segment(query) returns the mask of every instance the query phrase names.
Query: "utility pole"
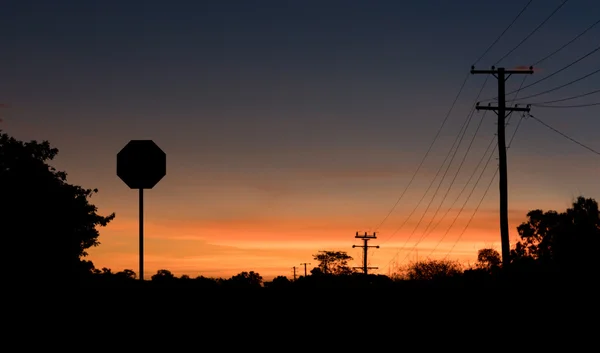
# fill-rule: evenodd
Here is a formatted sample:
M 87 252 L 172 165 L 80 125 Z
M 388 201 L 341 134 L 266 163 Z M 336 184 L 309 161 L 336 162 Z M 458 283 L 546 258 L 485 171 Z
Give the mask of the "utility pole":
M 360 239 L 363 241 L 363 245 L 353 245 L 352 248 L 357 248 L 355 247 L 363 248 L 363 266 L 361 267 L 354 267 L 357 268 L 362 268 L 364 274 L 367 275 L 369 269 L 378 269 L 378 267 L 368 267 L 368 262 L 367 258 L 368 254 L 368 248 L 379 248 L 379 246 L 369 246 L 368 243 L 369 240 L 378 238 L 376 237 L 375 231 L 372 235 L 368 235 L 365 231 L 364 235 L 360 235 L 357 231 L 355 237 L 355 238 Z
M 294 281 L 296 281 L 296 277 L 297 277 L 296 273 L 297 267 L 295 266 L 293 266 L 293 277 Z
M 307 265 L 309 265 L 312 263 L 302 263 L 299 265 L 303 265 L 304 267 L 304 275 L 306 278 L 307 274 Z
M 497 78 L 498 86 L 498 103 L 496 107 L 490 105 L 482 107 L 477 102 L 476 110 L 491 110 L 495 112 L 497 116 L 497 130 L 499 161 L 499 182 L 500 204 L 500 230 L 501 236 L 502 258 L 502 263 L 508 265 L 510 256 L 510 245 L 508 215 L 508 205 L 507 156 L 505 130 L 505 120 L 513 111 L 529 112 L 530 108 L 528 107 L 523 108 L 516 105 L 513 107 L 506 107 L 505 86 L 506 80 L 513 74 L 533 74 L 533 66 L 526 70 L 507 70 L 504 68 L 496 68 L 492 65 L 491 70 L 476 70 L 473 65 L 471 68 L 471 74 L 491 74 Z

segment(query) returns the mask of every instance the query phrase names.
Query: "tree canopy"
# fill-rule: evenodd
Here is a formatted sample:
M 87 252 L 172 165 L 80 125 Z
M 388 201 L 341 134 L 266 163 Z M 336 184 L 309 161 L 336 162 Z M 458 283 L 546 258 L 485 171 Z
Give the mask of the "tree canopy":
M 317 254 L 313 255 L 314 260 L 319 261 L 318 267 L 314 269 L 311 273 L 315 274 L 315 272 L 324 274 L 337 275 L 344 275 L 351 274 L 354 272 L 352 268 L 348 266 L 348 261 L 351 261 L 353 258 L 344 251 L 322 251 Z
M 91 263 L 82 261 L 90 247 L 99 245 L 97 227 L 105 226 L 115 217 L 114 213 L 107 216 L 97 215 L 97 207 L 89 202 L 89 198 L 98 191 L 67 183 L 67 174 L 54 168 L 48 164 L 58 153 L 58 149 L 51 147 L 48 141 L 39 142 L 35 141 L 22 142 L 0 131 L 0 215 L 0 233 L 16 243 L 15 250 L 26 255 L 27 259 L 23 264 L 31 274 L 38 278 L 73 279 L 81 272 L 89 272 Z
M 527 214 L 528 220 L 517 227 L 521 239 L 515 246 L 512 252 L 513 264 L 531 263 L 563 270 L 577 268 L 578 272 L 596 269 L 600 267 L 597 260 L 597 253 L 600 242 L 600 214 L 597 201 L 590 198 L 578 197 L 565 212 L 533 210 Z

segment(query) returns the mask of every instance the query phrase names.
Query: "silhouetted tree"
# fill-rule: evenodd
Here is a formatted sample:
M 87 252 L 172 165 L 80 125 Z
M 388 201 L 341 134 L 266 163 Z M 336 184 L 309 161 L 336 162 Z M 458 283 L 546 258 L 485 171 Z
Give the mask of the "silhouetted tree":
M 286 277 L 284 276 L 278 276 L 274 278 L 271 283 L 271 287 L 275 287 L 279 288 L 282 287 L 286 287 L 290 286 L 292 282 Z
M 501 255 L 497 250 L 490 248 L 479 249 L 478 253 L 476 266 L 478 269 L 482 269 L 488 271 L 492 271 L 498 268 L 501 264 Z
M 315 260 L 319 262 L 318 268 L 321 274 L 342 275 L 348 275 L 353 273 L 354 271 L 348 264 L 353 258 L 344 251 L 324 251 L 312 256 Z M 320 274 L 313 269 L 311 272 L 313 275 Z
M 156 274 L 154 274 L 150 279 L 154 282 L 161 282 L 159 283 L 169 282 L 175 280 L 176 278 L 171 272 L 171 271 L 164 269 L 159 269 Z
M 405 273 L 401 274 L 400 278 L 404 278 L 410 280 L 428 281 L 435 280 L 448 279 L 459 275 L 463 272 L 462 265 L 456 261 L 448 260 L 422 260 L 424 261 L 419 261 L 409 264 L 405 270 Z
M 212 278 L 208 278 L 203 276 L 198 276 L 198 277 L 194 279 L 194 282 L 197 287 L 204 288 L 216 288 L 219 286 L 219 282 L 216 280 Z
M 263 279 L 259 274 L 253 271 L 247 272 L 243 271 L 237 275 L 233 276 L 225 282 L 226 286 L 231 287 L 252 287 L 254 288 L 261 287 Z
M 58 150 L 51 147 L 48 141 L 39 143 L 35 141 L 25 142 L 19 141 L 0 131 L 0 234 L 17 242 L 11 251 L 16 251 L 24 257 L 20 264 L 26 267 L 25 272 L 35 274 L 38 280 L 68 281 L 73 282 L 85 273 L 89 273 L 90 263 L 81 261 L 90 247 L 99 245 L 97 227 L 106 225 L 115 217 L 114 213 L 106 217 L 97 214 L 97 208 L 87 200 L 98 190 L 87 189 L 67 183 L 67 174 L 46 164 L 57 155 Z
M 117 273 L 116 272 L 116 276 L 120 277 L 120 278 L 132 280 L 136 279 L 136 274 L 133 270 L 129 269 L 126 269 L 122 271 Z
M 600 214 L 597 202 L 593 199 L 580 197 L 565 212 L 533 210 L 527 214 L 528 220 L 517 228 L 521 239 L 511 252 L 514 263 L 522 263 L 527 260 L 534 261 L 542 266 L 557 269 L 575 269 L 579 271 L 590 270 L 600 268 L 597 255 L 600 245 Z

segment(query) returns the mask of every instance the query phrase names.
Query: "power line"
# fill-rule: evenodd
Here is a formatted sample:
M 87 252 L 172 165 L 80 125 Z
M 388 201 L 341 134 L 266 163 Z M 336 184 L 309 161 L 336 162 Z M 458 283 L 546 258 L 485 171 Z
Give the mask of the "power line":
M 379 229 L 385 222 L 393 212 L 406 193 L 408 189 L 412 184 L 416 176 L 422 167 L 426 159 L 429 155 L 435 143 L 439 137 L 441 132 L 447 121 L 451 113 L 455 106 L 457 101 L 465 86 L 469 75 L 467 75 L 463 81 L 455 98 L 451 106 L 444 119 L 427 151 L 421 161 L 411 178 L 409 182 L 404 189 L 389 212 L 374 230 L 374 231 L 378 231 Z
M 534 34 L 551 18 L 568 2 L 568 0 L 564 0 L 547 18 L 543 21 L 531 32 L 513 48 L 496 62 L 495 65 L 497 65 L 503 60 L 516 50 L 518 48 Z
M 477 171 L 483 162 L 489 151 L 495 141 L 496 136 L 494 135 L 483 154 L 478 163 L 471 174 L 469 178 L 451 205 L 442 217 L 441 217 L 430 231 L 428 235 L 434 232 L 437 228 L 446 217 L 453 208 L 460 198 L 475 175 Z M 483 116 L 485 116 L 487 112 L 484 112 Z
M 408 221 L 416 211 L 423 201 L 435 182 L 451 154 L 463 131 L 466 127 L 469 120 L 470 114 L 464 122 L 459 131 L 459 133 L 454 141 L 447 154 L 444 160 L 438 169 L 434 177 L 431 181 L 425 192 L 416 205 L 405 219 L 401 225 L 388 237 L 380 244 L 382 244 L 388 241 L 401 229 L 405 226 Z M 406 242 L 411 238 L 409 237 Z
M 545 91 L 535 94 L 520 98 L 517 100 L 520 101 L 535 97 L 552 92 L 565 87 L 587 78 L 600 72 L 600 69 L 598 69 L 594 71 L 576 79 L 564 84 Z
M 574 139 L 563 133 L 551 126 L 547 124 L 538 118 L 530 114 L 527 115 L 540 123 L 546 127 L 550 129 L 569 140 L 592 152 L 600 156 L 600 152 L 597 151 L 588 146 Z
M 523 120 L 524 120 L 525 114 L 522 114 L 520 119 L 519 120 L 511 138 L 509 141 L 507 148 L 510 148 L 512 145 L 512 141 L 513 141 L 518 130 Z
M 587 96 L 598 93 L 600 93 L 600 89 L 586 93 L 561 99 L 546 101 L 542 102 L 530 103 L 530 105 L 535 106 L 543 105 L 544 104 L 548 104 L 565 101 L 571 100 Z
M 532 66 L 535 66 L 553 56 L 574 42 L 594 27 L 600 23 L 600 20 L 597 20 L 597 21 L 587 28 L 582 32 L 568 42 L 563 45 L 554 51 L 547 55 L 541 59 L 535 62 Z
M 456 198 L 448 209 L 444 214 L 438 221 L 429 233 L 425 237 L 431 234 L 441 223 L 446 217 L 460 198 L 475 175 L 481 164 L 485 158 L 488 152 L 495 140 L 496 136 L 494 136 L 491 140 L 485 151 L 471 175 Z M 524 117 L 522 116 L 515 130 L 507 148 L 509 148 Z M 432 250 L 428 256 L 430 256 L 437 248 L 441 242 L 445 238 L 445 234 L 438 242 L 436 246 Z M 524 76 L 520 86 L 523 86 L 528 76 Z M 512 116 L 512 115 L 508 117 L 506 124 L 508 125 Z M 486 110 L 482 116 L 482 122 L 487 112 Z M 461 213 L 463 211 L 458 211 L 457 218 Z M 517 95 L 513 100 L 517 98 Z
M 469 123 L 471 119 L 474 114 L 474 110 L 468 117 L 468 121 L 467 126 L 463 131 L 460 137 L 458 145 L 454 151 L 450 160 L 447 166 L 433 195 L 421 217 L 409 237 L 409 240 L 419 227 L 421 223 L 426 215 L 434 200 L 448 172 L 457 153 L 459 147 L 463 140 Z
M 462 92 L 470 75 L 467 74 L 461 85 L 457 94 L 452 104 L 436 134 L 435 137 L 407 185 L 402 192 L 388 213 L 374 230 L 374 231 L 378 231 L 380 227 L 384 224 L 396 208 L 397 206 L 403 198 L 409 188 L 412 184 L 416 176 L 422 167 L 426 159 L 429 155 L 432 149 L 456 104 L 456 103 Z M 533 0 L 530 0 L 521 10 L 504 30 L 496 39 L 480 56 L 473 65 L 479 62 L 497 43 L 512 26 L 522 14 L 526 10 Z
M 528 2 L 521 10 L 512 21 L 503 31 L 494 41 L 472 65 L 473 66 L 475 66 L 492 48 L 504 35 L 524 12 L 532 2 L 534 0 L 529 0 Z
M 580 108 L 594 106 L 600 105 L 600 102 L 596 102 L 598 103 L 593 103 L 577 105 L 559 105 L 555 106 L 551 105 L 535 104 L 530 104 L 531 106 L 545 108 Z
M 448 252 L 445 256 L 444 258 L 445 260 L 448 256 L 454 249 L 456 245 L 460 240 L 469 226 L 482 203 L 490 189 L 492 184 L 498 174 L 499 168 L 498 166 L 483 195 L 475 209 L 469 220 L 463 229 L 463 230 Z
M 544 77 L 519 89 L 523 90 L 533 86 L 559 73 L 565 70 L 591 55 L 600 50 L 600 45 L 591 51 L 580 57 L 574 61 L 547 76 Z M 499 99 L 497 95 L 496 97 L 483 100 L 480 102 L 486 102 L 495 100 Z M 519 90 L 516 90 L 506 93 L 506 95 L 510 95 L 515 93 Z M 524 99 L 532 96 L 521 98 Z M 570 82 L 573 83 L 578 80 Z
M 444 196 L 433 216 L 425 229 L 422 235 L 415 246 L 419 244 L 428 234 L 426 234 L 440 210 L 457 178 L 471 149 L 477 135 L 485 118 L 485 114 L 483 114 L 476 129 L 468 146 L 458 167 L 450 184 L 448 187 Z M 475 114 L 475 109 L 471 112 L 471 116 Z M 455 156 L 458 150 L 458 146 L 455 152 Z M 447 170 L 448 170 L 450 165 L 449 163 Z M 482 85 L 482 89 L 480 92 L 484 89 Z
M 442 164 L 438 169 L 434 177 L 423 195 L 417 204 L 413 209 L 408 216 L 403 222 L 382 244 L 390 240 L 398 231 L 404 227 L 404 226 L 416 211 L 423 201 L 435 182 L 435 181 L 442 170 L 448 159 L 452 153 L 457 142 L 462 141 L 462 138 L 464 138 L 464 134 L 473 115 L 475 111 L 473 111 L 469 114 L 468 114 L 460 130 L 448 152 Z M 478 96 L 480 95 L 487 81 L 486 79 L 483 84 Z M 406 242 L 408 242 L 416 230 L 416 227 L 409 237 Z M 440 186 L 443 178 L 437 188 L 436 193 Z M 428 208 L 430 207 L 431 203 L 430 201 Z M 475 102 L 478 101 L 476 97 Z M 452 155 L 452 160 L 454 157 Z M 451 160 L 449 165 L 451 164 Z M 447 174 L 447 168 L 446 171 Z
M 431 234 L 437 227 L 441 222 L 447 215 L 463 193 L 473 177 L 486 156 L 488 151 L 492 145 L 496 137 L 495 135 L 491 140 L 489 144 L 481 158 L 470 177 L 457 197 L 451 206 L 444 215 L 438 222 L 434 228 L 430 233 Z M 450 226 L 442 237 L 431 251 L 427 257 L 431 256 L 447 235 L 452 226 L 456 221 L 462 212 L 467 203 L 471 196 L 474 190 L 474 188 L 467 198 Z M 497 147 L 496 146 L 488 158 L 488 160 L 477 182 L 474 187 L 475 188 L 483 174 L 493 155 L 493 153 Z M 510 140 L 509 144 L 507 148 L 509 148 L 523 119 L 523 114 Z M 528 76 L 524 76 L 519 88 L 523 86 Z M 506 125 L 508 125 L 513 115 L 510 115 L 506 121 Z M 517 97 L 516 95 L 512 101 L 514 101 Z M 485 110 L 483 116 L 488 112 Z M 517 91 L 518 96 L 519 91 Z
M 481 199 L 463 230 L 448 252 L 444 258 L 445 260 L 453 250 L 464 234 L 478 210 L 482 202 L 485 198 L 492 184 L 496 177 L 499 170 L 498 166 Z M 509 148 L 514 139 L 521 123 L 524 119 L 525 114 L 522 114 L 518 124 L 514 131 L 509 143 Z M 442 242 L 440 241 L 434 248 L 428 256 L 430 256 L 437 247 Z M 487 166 L 493 155 L 493 152 L 492 152 L 484 169 L 485 170 Z M 462 211 L 462 208 L 455 219 L 456 220 Z M 476 184 L 476 185 L 483 174 L 483 170 Z M 467 200 L 470 198 L 468 196 Z
M 539 83 L 567 69 L 582 60 L 593 54 L 599 50 L 600 50 L 600 45 L 597 47 L 583 56 L 574 61 L 560 69 L 554 72 L 549 75 L 542 78 L 524 87 L 522 87 L 522 90 L 526 89 Z M 517 91 L 515 91 L 507 93 L 507 95 L 509 95 L 516 92 Z
M 457 214 L 454 218 L 449 226 L 434 248 L 433 248 L 428 256 L 429 256 L 434 252 L 449 233 L 452 228 L 464 210 L 468 202 L 471 198 L 486 170 L 491 160 L 494 155 L 495 150 L 497 149 L 497 145 L 495 145 L 478 177 L 469 194 L 463 203 Z M 463 232 L 464 234 L 464 229 Z
M 446 158 L 438 170 L 434 178 L 427 189 L 417 205 L 412 211 L 402 224 L 392 235 L 401 229 L 411 217 L 414 213 L 423 200 L 437 178 L 447 159 L 454 149 L 454 146 L 458 140 L 462 141 L 468 125 L 467 123 L 471 120 L 475 110 L 473 109 L 469 115 L 457 137 L 453 145 L 450 149 Z M 423 219 L 431 205 L 447 173 L 452 162 L 451 160 L 448 165 L 445 172 L 440 181 L 436 190 L 425 211 L 421 217 L 418 223 L 404 243 L 398 250 L 392 258 L 388 264 L 392 262 L 398 255 L 401 249 L 405 249 L 408 243 L 418 228 Z M 411 253 L 414 248 L 418 245 L 419 241 L 415 245 L 407 254 L 405 258 Z M 457 152 L 459 147 L 457 145 L 455 152 L 452 157 L 453 159 Z M 482 88 L 482 90 L 485 85 L 485 81 Z

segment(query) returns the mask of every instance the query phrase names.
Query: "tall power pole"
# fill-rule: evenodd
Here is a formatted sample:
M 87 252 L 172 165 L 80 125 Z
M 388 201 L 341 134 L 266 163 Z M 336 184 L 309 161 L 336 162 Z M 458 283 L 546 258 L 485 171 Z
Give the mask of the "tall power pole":
M 294 281 L 296 281 L 296 277 L 297 277 L 296 273 L 297 267 L 295 266 L 293 266 L 293 277 Z
M 352 248 L 357 248 L 355 247 L 363 248 L 363 264 L 362 268 L 364 275 L 368 274 L 368 270 L 371 269 L 378 269 L 378 267 L 369 267 L 368 264 L 368 248 L 379 248 L 379 246 L 370 246 L 368 245 L 368 241 L 372 239 L 377 239 L 375 231 L 372 235 L 368 235 L 365 231 L 364 235 L 360 235 L 357 231 L 355 237 L 355 238 L 360 239 L 363 241 L 363 245 L 353 245 Z M 358 267 L 356 268 L 360 268 L 362 267 Z
M 303 265 L 304 267 L 304 275 L 306 278 L 307 274 L 307 265 L 309 265 L 312 263 L 302 263 L 299 265 Z
M 533 66 L 526 70 L 507 70 L 504 68 L 496 68 L 492 66 L 491 70 L 475 70 L 473 65 L 471 68 L 471 74 L 489 74 L 493 75 L 497 78 L 498 86 L 498 102 L 496 107 L 490 105 L 486 106 L 476 106 L 476 110 L 491 110 L 495 112 L 497 116 L 497 130 L 499 161 L 499 169 L 500 217 L 500 226 L 502 250 L 502 260 L 503 264 L 508 264 L 510 256 L 510 245 L 508 215 L 508 197 L 507 166 L 507 158 L 505 130 L 505 120 L 512 112 L 517 111 L 528 112 L 530 107 L 506 107 L 505 86 L 506 80 L 513 74 L 533 74 Z

